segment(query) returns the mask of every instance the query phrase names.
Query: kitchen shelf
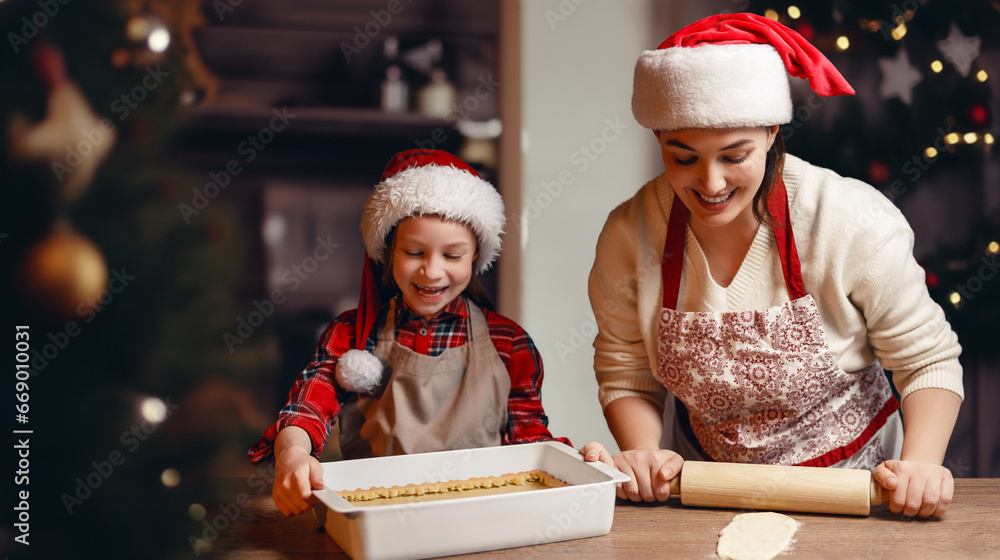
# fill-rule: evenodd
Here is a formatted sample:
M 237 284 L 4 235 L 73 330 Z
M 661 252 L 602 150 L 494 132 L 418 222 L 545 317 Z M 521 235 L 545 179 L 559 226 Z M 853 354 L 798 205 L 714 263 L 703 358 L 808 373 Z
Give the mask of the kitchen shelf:
M 184 129 L 199 130 L 252 132 L 270 126 L 276 111 L 295 116 L 287 126 L 287 132 L 292 135 L 309 134 L 371 138 L 427 138 L 449 136 L 456 133 L 453 121 L 441 118 L 430 117 L 416 113 L 389 113 L 372 108 L 287 106 L 265 107 L 226 106 L 219 103 L 185 109 L 181 114 L 185 119 Z

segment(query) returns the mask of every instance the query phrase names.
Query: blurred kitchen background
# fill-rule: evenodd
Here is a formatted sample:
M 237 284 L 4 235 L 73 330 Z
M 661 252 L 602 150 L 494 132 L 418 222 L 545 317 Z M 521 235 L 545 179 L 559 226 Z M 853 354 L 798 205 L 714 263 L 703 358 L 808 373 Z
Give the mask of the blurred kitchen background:
M 926 269 L 929 291 L 949 315 L 964 347 L 966 398 L 945 464 L 959 477 L 1000 477 L 1000 428 L 988 408 L 1000 395 L 997 334 L 1000 303 L 1000 160 L 994 152 L 1000 58 L 1000 4 L 990 0 L 823 1 L 481 0 L 146 0 L 0 0 L 0 27 L 9 43 L 0 50 L 0 106 L 4 123 L 0 217 L 4 326 L 13 365 L 16 325 L 30 327 L 30 412 L 23 426 L 31 435 L 32 549 L 50 549 L 49 557 L 89 557 L 92 550 L 123 558 L 185 558 L 211 554 L 214 540 L 205 512 L 221 506 L 213 481 L 223 476 L 243 479 L 246 493 L 261 492 L 269 471 L 250 466 L 244 452 L 273 420 L 327 321 L 357 304 L 363 249 L 358 228 L 361 206 L 393 153 L 419 147 L 452 150 L 478 169 L 503 194 L 509 213 L 504 253 L 485 281 L 500 310 L 528 330 L 545 359 L 544 403 L 552 431 L 580 445 L 595 439 L 614 447 L 596 398 L 591 346 L 596 329 L 586 290 L 596 239 L 608 212 L 662 170 L 653 136 L 634 122 L 629 108 L 634 60 L 682 26 L 713 13 L 747 11 L 770 16 L 796 29 L 829 57 L 859 93 L 852 98 L 819 99 L 794 78 L 795 120 L 782 129 L 791 153 L 881 188 L 907 216 L 916 232 L 916 255 Z M 13 521 L 0 528 L 0 555 L 22 556 Z M 2 395 L 12 407 L 20 390 Z

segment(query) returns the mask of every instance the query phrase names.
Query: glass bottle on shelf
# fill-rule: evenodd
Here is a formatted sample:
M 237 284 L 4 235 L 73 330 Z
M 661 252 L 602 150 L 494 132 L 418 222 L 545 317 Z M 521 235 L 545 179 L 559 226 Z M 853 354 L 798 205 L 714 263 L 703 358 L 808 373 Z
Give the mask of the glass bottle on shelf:
M 455 108 L 457 97 L 455 86 L 449 81 L 446 72 L 441 66 L 442 46 L 440 40 L 434 39 L 428 43 L 427 48 L 430 54 L 431 61 L 430 80 L 417 93 L 417 110 L 422 114 L 433 117 L 444 118 L 449 116 Z
M 399 49 L 398 37 L 390 36 L 385 39 L 383 46 L 383 56 L 385 60 L 386 70 L 381 86 L 381 107 L 384 112 L 402 113 L 408 110 L 408 102 L 409 88 L 407 82 L 403 79 L 402 70 L 397 60 Z

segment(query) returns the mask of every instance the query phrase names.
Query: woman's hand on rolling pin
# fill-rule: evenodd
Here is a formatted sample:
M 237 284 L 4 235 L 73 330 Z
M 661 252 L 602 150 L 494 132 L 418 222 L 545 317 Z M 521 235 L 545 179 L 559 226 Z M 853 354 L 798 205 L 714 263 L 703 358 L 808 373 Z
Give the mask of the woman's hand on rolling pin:
M 635 501 L 644 501 L 648 502 L 669 500 L 670 494 L 669 481 L 680 473 L 684 460 L 674 451 L 659 449 L 640 449 L 621 452 L 613 456 L 614 466 L 632 479 L 628 482 L 619 485 L 617 492 L 619 498 Z
M 954 494 L 954 481 L 950 470 L 935 463 L 912 461 L 889 460 L 878 466 L 873 472 L 873 478 L 886 489 L 892 491 L 889 507 L 891 512 L 911 516 L 925 517 L 943 515 L 949 507 Z
M 318 500 L 313 493 L 313 489 L 324 489 L 323 478 L 323 469 L 321 463 L 309 453 L 299 448 L 292 447 L 285 450 L 276 457 L 275 466 L 275 479 L 273 485 L 272 498 L 279 509 L 285 516 L 296 515 L 306 511 L 315 505 Z

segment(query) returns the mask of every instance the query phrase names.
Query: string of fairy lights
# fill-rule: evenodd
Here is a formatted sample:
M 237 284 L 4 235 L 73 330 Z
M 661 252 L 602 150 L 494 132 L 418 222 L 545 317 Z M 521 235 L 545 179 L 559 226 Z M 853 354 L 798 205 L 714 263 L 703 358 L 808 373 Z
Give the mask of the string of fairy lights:
M 921 38 L 916 39 L 921 47 L 937 47 L 921 53 L 924 61 L 916 65 L 911 63 L 906 49 L 901 43 L 895 58 L 881 57 L 877 60 L 883 77 L 879 93 L 885 100 L 896 96 L 907 106 L 912 105 L 912 89 L 927 77 L 943 74 L 951 63 L 962 82 L 947 82 L 971 89 L 979 85 L 980 97 L 963 105 L 953 107 L 940 123 L 947 133 L 938 136 L 921 151 L 925 161 L 934 161 L 944 153 L 955 154 L 960 150 L 988 157 L 996 140 L 991 130 L 992 120 L 989 97 L 990 76 L 985 68 L 972 68 L 980 53 L 981 39 L 977 36 L 966 36 L 953 21 L 946 39 L 924 43 Z M 992 277 L 992 267 L 983 263 L 993 263 L 1000 251 L 1000 217 L 996 216 L 987 224 L 986 233 L 978 232 L 971 257 L 968 248 L 944 252 L 934 259 L 936 267 L 927 269 L 927 284 L 940 298 L 945 311 L 952 307 L 951 317 L 978 315 L 983 318 L 993 312 L 995 298 L 982 297 L 986 284 Z M 862 45 L 889 42 L 902 43 L 910 35 L 916 17 L 935 17 L 931 14 L 917 13 L 922 3 L 912 2 L 916 9 L 901 9 L 893 4 L 891 16 L 883 19 L 858 15 L 854 22 L 834 7 L 832 15 L 833 32 L 828 25 L 824 34 L 817 33 L 809 16 L 821 16 L 817 21 L 829 21 L 830 14 L 810 14 L 799 5 L 788 5 L 782 13 L 773 8 L 762 11 L 764 16 L 793 28 L 824 52 L 847 52 Z M 880 162 L 872 163 L 883 172 L 872 175 L 873 183 L 888 177 L 888 167 Z M 985 267 L 990 277 L 985 279 L 976 269 Z M 954 288 L 949 289 L 945 282 L 946 277 L 955 282 Z M 993 2 L 994 8 L 1000 11 L 1000 3 Z M 974 298 L 977 305 L 971 305 Z
M 995 141 L 994 134 L 984 129 L 989 125 L 990 117 L 988 109 L 981 105 L 974 105 L 969 108 L 968 120 L 980 129 L 979 131 L 951 132 L 942 138 L 948 148 L 980 143 L 987 155 Z M 948 39 L 938 42 L 938 47 L 951 57 L 957 66 L 967 66 L 958 70 L 964 77 L 969 73 L 967 65 L 978 56 L 980 41 L 978 37 L 965 37 L 954 25 Z M 858 22 L 858 30 L 871 34 L 883 34 L 898 42 L 904 39 L 908 32 L 907 24 L 916 16 L 916 11 L 911 9 L 901 12 L 889 21 L 862 17 Z M 785 9 L 785 14 L 797 31 L 808 40 L 813 40 L 814 31 L 811 25 L 803 20 L 804 14 L 801 8 L 795 5 L 790 5 Z M 852 41 L 847 33 L 837 33 L 832 42 L 838 51 L 845 52 L 852 48 Z M 936 58 L 927 65 L 932 74 L 939 74 L 945 70 L 945 64 L 940 58 Z M 989 73 L 984 69 L 980 69 L 970 76 L 975 82 L 986 83 L 989 79 Z M 781 21 L 784 17 L 775 9 L 766 9 L 763 15 L 775 21 Z M 928 146 L 923 153 L 926 157 L 932 159 L 939 155 L 939 150 L 933 146 Z M 955 124 L 955 118 L 949 118 L 943 123 L 949 127 Z M 835 12 L 835 21 L 842 21 L 843 16 Z M 913 86 L 920 80 L 915 74 Z

